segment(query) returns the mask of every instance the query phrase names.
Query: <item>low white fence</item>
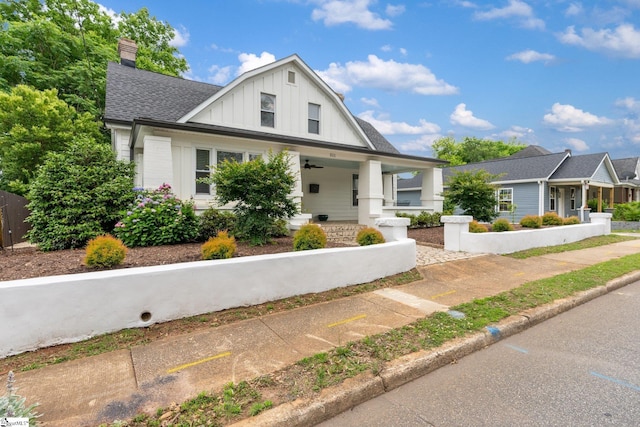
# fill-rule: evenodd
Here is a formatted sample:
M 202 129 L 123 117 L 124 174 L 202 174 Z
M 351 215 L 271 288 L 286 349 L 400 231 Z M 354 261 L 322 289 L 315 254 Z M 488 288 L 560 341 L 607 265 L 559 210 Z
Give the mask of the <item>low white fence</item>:
M 57 344 L 74 342 L 105 333 L 133 327 L 143 327 L 155 323 L 236 307 L 253 305 L 296 295 L 320 292 L 335 288 L 363 283 L 410 270 L 416 266 L 416 241 L 407 238 L 383 244 L 361 247 L 336 248 L 210 261 L 201 261 L 169 265 L 126 269 L 0 282 L 0 326 L 0 357 Z
M 538 247 L 552 246 L 574 242 L 596 236 L 610 234 L 611 230 L 611 214 L 607 213 L 590 213 L 591 223 L 586 223 L 538 229 L 528 229 L 516 231 L 502 232 L 470 233 L 467 228 L 472 220 L 472 216 L 443 216 L 441 220 L 445 225 L 445 250 L 479 253 L 505 254 Z

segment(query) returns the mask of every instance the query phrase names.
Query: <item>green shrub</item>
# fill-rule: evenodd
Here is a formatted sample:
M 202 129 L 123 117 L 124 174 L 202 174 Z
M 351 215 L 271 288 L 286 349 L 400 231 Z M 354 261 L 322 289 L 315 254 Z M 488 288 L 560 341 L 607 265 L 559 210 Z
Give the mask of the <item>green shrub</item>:
M 546 226 L 551 226 L 562 225 L 563 223 L 563 218 L 559 217 L 557 213 L 555 212 L 546 212 L 542 217 L 542 224 Z
M 498 218 L 492 225 L 492 231 L 497 232 L 512 231 L 515 229 L 514 228 L 510 222 L 505 218 Z
M 441 212 L 433 212 L 431 215 L 431 221 L 429 226 L 432 227 L 437 227 L 442 226 L 441 220 L 442 214 Z
M 198 234 L 198 220 L 194 211 L 192 202 L 182 202 L 172 194 L 170 185 L 164 183 L 156 190 L 151 191 L 145 190 L 138 190 L 134 201 L 129 207 L 123 218 L 115 226 L 114 235 L 122 240 L 127 247 L 146 246 L 155 246 L 181 243 L 194 240 Z
M 59 153 L 50 153 L 30 184 L 29 201 L 28 207 L 31 213 L 27 220 L 32 226 L 26 237 L 44 251 L 58 250 L 85 247 L 89 240 L 111 231 L 120 217 L 120 213 L 127 205 L 133 197 L 133 164 L 117 161 L 113 152 L 108 144 L 102 144 L 89 140 L 80 140 L 72 143 L 66 151 Z
M 280 237 L 289 236 L 290 232 L 288 226 L 288 221 L 284 219 L 275 220 L 269 230 L 269 237 Z
M 230 211 L 219 210 L 214 208 L 209 208 L 202 213 L 198 218 L 198 240 L 203 242 L 208 240 L 209 238 L 217 236 L 220 231 L 228 231 L 229 235 L 234 235 L 234 230 L 236 223 L 236 216 Z
M 520 220 L 520 224 L 522 227 L 529 228 L 540 228 L 542 225 L 542 219 L 540 216 L 532 215 L 526 215 Z
M 615 208 L 613 214 L 613 219 L 620 221 L 640 221 L 640 202 L 629 202 L 615 205 Z
M 83 263 L 90 267 L 94 267 L 109 268 L 121 264 L 126 256 L 127 248 L 121 240 L 109 235 L 101 235 L 89 241 L 86 248 Z
M 396 217 L 406 218 L 410 218 L 410 223 L 409 228 L 419 228 L 417 215 L 415 215 L 404 213 L 396 212 Z
M 579 218 L 576 216 L 571 216 L 563 219 L 563 225 L 570 225 L 579 224 L 581 223 Z
M 293 245 L 294 251 L 298 251 L 324 248 L 326 245 L 326 235 L 324 231 L 320 226 L 313 224 L 305 224 L 296 231 L 293 238 Z
M 376 244 L 385 243 L 385 239 L 380 231 L 372 227 L 368 227 L 359 231 L 356 237 L 357 243 L 361 246 L 373 245 Z
M 472 233 L 483 233 L 488 231 L 488 228 L 484 225 L 479 223 L 475 220 L 474 220 L 469 223 L 469 232 Z
M 417 225 L 421 228 L 425 228 L 430 226 L 432 222 L 432 218 L 430 213 L 425 211 L 423 211 L 418 214 L 416 218 L 417 222 Z
M 234 237 L 230 236 L 227 231 L 220 231 L 216 237 L 209 238 L 201 247 L 202 260 L 223 259 L 227 259 L 233 256 L 237 248 Z

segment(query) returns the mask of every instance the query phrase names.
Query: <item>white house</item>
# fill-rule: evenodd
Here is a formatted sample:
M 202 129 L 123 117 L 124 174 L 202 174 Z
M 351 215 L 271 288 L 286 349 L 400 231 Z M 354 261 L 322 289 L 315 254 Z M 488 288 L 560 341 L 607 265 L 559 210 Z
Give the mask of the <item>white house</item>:
M 113 147 L 119 158 L 136 162 L 136 186 L 154 188 L 168 182 L 180 199 L 193 199 L 198 210 L 206 209 L 215 202 L 215 188 L 195 181 L 210 173 L 210 167 L 226 159 L 245 161 L 273 152 L 288 151 L 297 181 L 292 197 L 301 203 L 303 215 L 291 220 L 303 222 L 312 216 L 325 215 L 336 221 L 356 221 L 361 224 L 373 225 L 375 218 L 395 215 L 397 173 L 419 170 L 424 175 L 422 204 L 426 211 L 442 211 L 442 174 L 438 166 L 445 162 L 435 159 L 400 154 L 371 124 L 352 115 L 339 95 L 295 54 L 244 74 L 223 87 L 150 72 L 135 68 L 136 44 L 129 40 L 121 40 L 119 46 L 121 64 L 108 63 L 106 94 L 105 124 L 111 132 Z

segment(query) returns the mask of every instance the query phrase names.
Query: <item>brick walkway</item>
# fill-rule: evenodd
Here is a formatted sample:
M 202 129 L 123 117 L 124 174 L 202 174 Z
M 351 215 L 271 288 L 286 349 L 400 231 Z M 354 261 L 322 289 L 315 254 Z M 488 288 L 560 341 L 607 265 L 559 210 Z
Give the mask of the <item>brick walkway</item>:
M 421 245 L 416 245 L 416 264 L 419 266 L 442 263 L 449 261 L 457 260 L 475 257 L 486 255 L 484 254 L 475 254 L 464 252 L 449 251 L 447 250 Z

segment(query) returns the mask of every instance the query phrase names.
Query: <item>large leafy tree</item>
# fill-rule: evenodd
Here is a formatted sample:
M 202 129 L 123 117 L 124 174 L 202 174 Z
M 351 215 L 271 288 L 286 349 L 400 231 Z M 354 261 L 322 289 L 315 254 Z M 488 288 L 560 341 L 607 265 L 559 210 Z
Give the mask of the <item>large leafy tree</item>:
M 515 139 L 507 142 L 481 139 L 473 137 L 465 137 L 460 143 L 451 137 L 443 137 L 434 142 L 432 147 L 435 157 L 440 159 L 449 161 L 451 166 L 473 163 L 498 158 L 510 156 L 526 147 L 526 144 L 518 143 Z
M 470 215 L 478 221 L 489 222 L 500 215 L 495 208 L 497 203 L 496 198 L 496 186 L 490 183 L 497 178 L 484 170 L 474 170 L 472 171 L 460 171 L 451 176 L 447 182 L 448 189 L 444 193 L 446 203 L 460 207 L 463 211 L 465 215 Z
M 134 13 L 121 13 L 116 19 L 108 14 L 91 0 L 15 0 L 0 2 L 0 90 L 7 91 L 10 87 L 20 84 L 26 84 L 41 90 L 56 88 L 61 98 L 81 111 L 88 111 L 98 118 L 103 114 L 106 80 L 106 66 L 109 61 L 117 61 L 117 42 L 120 37 L 133 38 L 139 46 L 137 65 L 141 68 L 177 76 L 188 69 L 187 62 L 170 43 L 175 31 L 168 22 L 158 21 L 145 7 Z
M 27 86 L 20 85 L 13 88 L 10 93 L 0 92 L 0 171 L 0 188 L 22 195 L 27 193 L 30 183 L 47 153 L 64 151 L 75 138 L 88 138 L 98 142 L 102 140 L 99 123 L 88 113 L 81 114 L 58 98 L 55 90 L 39 91 Z
M 239 237 L 247 239 L 254 245 L 261 245 L 267 243 L 272 228 L 276 220 L 289 218 L 298 212 L 298 206 L 291 197 L 295 182 L 295 176 L 290 169 L 288 152 L 284 151 L 277 154 L 270 153 L 267 162 L 261 157 L 249 162 L 242 163 L 227 160 L 217 166 L 212 176 L 203 181 L 215 185 L 217 201 L 223 204 L 236 202 L 234 209 L 238 219 L 237 226 Z

